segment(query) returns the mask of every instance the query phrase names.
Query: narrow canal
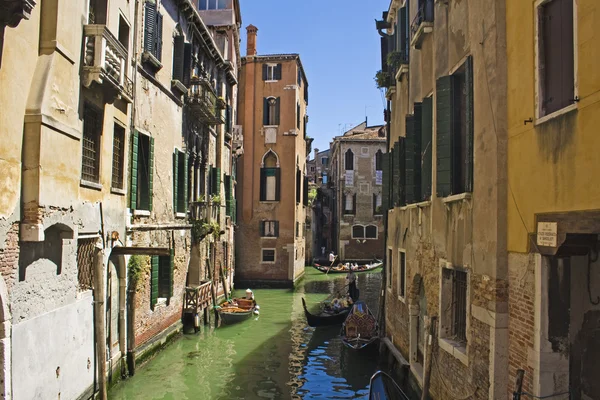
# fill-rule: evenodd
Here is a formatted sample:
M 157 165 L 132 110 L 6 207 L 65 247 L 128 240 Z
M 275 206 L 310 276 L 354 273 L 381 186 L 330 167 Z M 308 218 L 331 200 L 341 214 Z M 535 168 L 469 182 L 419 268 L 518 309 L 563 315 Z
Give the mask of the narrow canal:
M 121 400 L 130 399 L 367 399 L 370 376 L 377 370 L 378 360 L 377 349 L 357 352 L 345 348 L 339 338 L 339 326 L 315 329 L 307 326 L 304 316 L 301 299 L 305 296 L 309 309 L 335 291 L 344 291 L 345 275 L 327 275 L 307 266 L 304 280 L 294 290 L 274 289 L 258 289 L 254 291 L 260 310 L 260 315 L 236 325 L 207 328 L 195 335 L 185 335 L 173 343 L 138 371 L 135 376 L 115 386 L 109 393 L 109 398 Z M 381 277 L 380 272 L 358 275 L 360 298 L 377 314 Z M 242 295 L 245 288 L 238 288 L 237 294 Z

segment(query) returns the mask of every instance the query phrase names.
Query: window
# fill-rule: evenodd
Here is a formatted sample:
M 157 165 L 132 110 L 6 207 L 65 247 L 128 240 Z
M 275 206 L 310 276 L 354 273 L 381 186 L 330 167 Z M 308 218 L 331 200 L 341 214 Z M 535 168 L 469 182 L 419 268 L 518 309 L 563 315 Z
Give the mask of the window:
M 441 337 L 457 341 L 463 344 L 467 342 L 466 332 L 467 312 L 467 272 L 460 270 L 447 268 L 443 268 L 442 275 L 442 295 L 441 299 L 442 303 L 443 315 L 441 321 Z
M 155 3 L 145 2 L 144 36 L 144 50 L 155 57 L 160 63 L 162 52 L 162 40 L 163 16 L 157 12 L 157 7 Z
M 280 169 L 278 166 L 277 157 L 271 152 L 264 157 L 264 165 L 261 169 L 260 184 L 260 201 L 280 201 Z
M 220 195 L 221 181 L 221 169 L 219 168 L 213 167 L 212 164 L 209 168 L 209 187 L 210 195 Z
M 538 27 L 538 39 L 537 44 L 539 83 L 538 110 L 540 118 L 573 104 L 575 99 L 574 40 L 573 7 L 574 0 L 551 0 L 541 4 L 537 9 Z
M 403 174 L 404 186 L 404 200 L 406 204 L 411 204 L 420 201 L 421 197 L 421 171 L 422 167 L 421 160 L 421 137 L 422 103 L 414 103 L 414 113 L 405 117 L 406 135 L 404 139 L 404 146 L 403 159 L 400 160 L 401 166 L 400 174 Z
M 199 0 L 198 6 L 200 11 L 201 10 L 213 10 L 220 9 L 218 10 L 227 9 L 227 0 Z
M 151 211 L 153 203 L 153 178 L 154 146 L 154 138 L 135 131 L 132 138 L 131 171 L 130 177 L 131 181 L 130 200 L 130 209 L 144 210 Z
M 374 193 L 373 196 L 373 215 L 382 215 L 382 196 L 383 195 Z
M 420 163 L 420 175 L 421 179 L 420 186 L 420 201 L 427 201 L 431 199 L 432 189 L 432 138 L 433 116 L 433 100 L 431 96 L 423 99 L 421 108 L 420 157 L 417 158 Z
M 119 15 L 119 22 L 118 39 L 128 53 L 129 45 L 129 36 L 130 28 L 126 21 L 125 20 L 122 15 Z
M 188 187 L 188 155 L 182 151 L 176 150 L 173 154 L 173 208 L 176 213 L 187 213 Z
M 301 201 L 301 192 L 302 182 L 302 176 L 301 172 L 299 168 L 297 168 L 296 177 L 296 202 L 298 205 Z
M 107 4 L 107 0 L 89 0 L 88 23 L 90 24 L 106 25 Z
M 300 237 L 300 223 L 298 222 L 296 222 L 295 226 L 296 230 L 295 235 L 296 237 Z
M 365 237 L 368 239 L 377 239 L 378 235 L 378 227 L 374 225 L 367 225 L 365 229 Z
M 263 248 L 262 251 L 262 255 L 261 262 L 264 263 L 275 263 L 276 254 L 276 250 L 274 249 L 267 249 Z
M 275 126 L 279 125 L 280 121 L 280 98 L 275 98 L 271 97 L 264 99 L 263 120 L 263 125 L 268 126 Z
M 93 272 L 94 268 L 93 264 L 96 242 L 100 238 L 96 237 L 90 238 L 79 238 L 77 241 L 77 256 L 78 278 L 78 291 L 83 291 L 93 289 Z
M 100 159 L 101 153 L 100 151 L 101 137 L 103 126 L 103 111 L 95 107 L 88 103 L 85 103 L 83 112 L 84 114 L 82 143 L 82 162 L 81 179 L 88 182 L 99 183 Z
M 111 187 L 115 189 L 123 189 L 124 169 L 124 159 L 125 137 L 125 129 L 121 125 L 114 123 L 113 142 L 112 176 Z
M 171 256 L 151 256 L 151 277 L 150 281 L 151 287 L 151 308 L 154 309 L 160 299 L 168 304 L 173 294 L 174 255 L 173 250 L 171 250 Z
M 263 64 L 263 81 L 276 81 L 281 80 L 282 70 L 282 65 L 280 64 Z
M 190 84 L 192 64 L 192 45 L 189 43 L 185 43 L 185 37 L 181 34 L 174 37 L 173 50 L 173 59 L 172 78 L 187 86 Z
M 345 197 L 345 201 L 344 214 L 353 215 L 355 214 L 356 204 L 356 194 L 346 194 Z
M 361 239 L 365 238 L 365 227 L 361 225 L 354 225 L 352 228 L 352 238 L 355 239 Z
M 351 149 L 348 149 L 346 153 L 345 154 L 345 171 L 354 170 L 354 155 Z
M 473 87 L 472 83 L 473 71 L 472 57 L 470 55 L 463 66 L 452 75 L 439 78 L 436 87 L 437 128 L 436 132 L 437 138 L 437 184 L 436 191 L 438 196 L 442 197 L 467 192 L 472 192 L 473 182 Z
M 406 293 L 406 254 L 404 250 L 400 250 L 398 256 L 399 263 L 398 286 L 398 296 L 405 299 Z
M 327 184 L 328 182 L 328 177 L 326 173 L 322 173 L 322 184 Z
M 375 157 L 375 170 L 377 171 L 381 171 L 383 167 L 382 166 L 383 157 L 383 153 L 380 149 L 376 152 Z
M 393 257 L 393 253 L 391 248 L 388 248 L 388 256 L 386 262 L 386 275 L 387 287 L 390 291 L 392 287 L 392 273 Z
M 263 237 L 278 237 L 279 235 L 279 221 L 260 221 L 259 229 L 260 231 L 260 236 Z
M 311 172 L 315 172 L 315 167 L 313 166 L 311 166 L 310 169 Z
M 321 164 L 324 166 L 328 166 L 328 157 L 322 157 L 321 160 Z

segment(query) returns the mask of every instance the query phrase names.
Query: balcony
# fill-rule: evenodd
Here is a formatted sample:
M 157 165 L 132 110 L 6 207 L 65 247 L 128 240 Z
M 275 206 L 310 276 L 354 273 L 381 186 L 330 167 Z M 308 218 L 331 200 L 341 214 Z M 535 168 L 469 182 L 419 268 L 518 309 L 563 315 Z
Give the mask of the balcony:
M 127 103 L 132 103 L 133 91 L 133 83 L 127 76 L 127 62 L 128 56 L 127 51 L 123 45 L 115 38 L 105 25 L 84 25 L 84 32 L 85 54 L 83 62 L 83 85 L 89 88 L 94 81 L 101 86 L 107 93 L 111 97 L 121 96 Z
M 434 0 L 419 0 L 419 6 L 416 15 L 411 24 L 411 46 L 416 49 L 420 49 L 425 36 L 425 34 L 431 33 L 433 31 L 434 11 Z
M 212 125 L 219 125 L 225 123 L 222 110 L 217 107 L 217 97 L 209 82 L 203 78 L 193 78 L 190 83 L 186 100 L 187 105 L 189 106 L 192 113 L 202 122 Z
M 204 201 L 198 201 L 194 202 L 190 202 L 189 206 L 190 208 L 190 220 L 213 222 L 218 220 L 220 209 L 220 203 L 215 203 Z

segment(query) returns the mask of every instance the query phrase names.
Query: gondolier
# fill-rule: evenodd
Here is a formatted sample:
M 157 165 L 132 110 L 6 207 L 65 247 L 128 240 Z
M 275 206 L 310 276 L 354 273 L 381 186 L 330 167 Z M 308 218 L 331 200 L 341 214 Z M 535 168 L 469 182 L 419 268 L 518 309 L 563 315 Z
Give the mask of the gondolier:
M 354 267 L 351 265 L 348 273 L 346 277 L 348 288 L 348 293 L 349 295 L 353 300 L 354 301 L 358 300 L 358 291 L 356 283 L 356 275 L 354 272 Z

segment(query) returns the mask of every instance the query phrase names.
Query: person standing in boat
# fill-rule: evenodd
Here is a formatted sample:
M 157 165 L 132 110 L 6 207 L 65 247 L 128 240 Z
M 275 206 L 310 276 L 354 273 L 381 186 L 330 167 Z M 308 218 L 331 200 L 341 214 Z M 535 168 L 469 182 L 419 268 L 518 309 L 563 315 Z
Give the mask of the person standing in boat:
M 348 288 L 348 293 L 351 298 L 352 298 L 353 302 L 357 301 L 358 293 L 357 294 L 358 291 L 356 283 L 356 274 L 354 273 L 354 269 L 352 265 L 350 265 L 349 271 L 346 277 Z

